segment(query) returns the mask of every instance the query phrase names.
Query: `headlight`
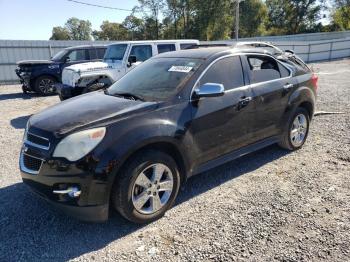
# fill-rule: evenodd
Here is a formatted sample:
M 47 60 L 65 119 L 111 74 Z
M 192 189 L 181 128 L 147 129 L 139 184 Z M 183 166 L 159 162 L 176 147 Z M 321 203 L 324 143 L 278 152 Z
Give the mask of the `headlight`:
M 63 139 L 57 146 L 53 154 L 54 157 L 63 157 L 71 161 L 75 161 L 83 157 L 93 150 L 102 140 L 104 138 L 106 131 L 105 126 L 100 128 L 96 128 L 75 133 L 72 134 Z

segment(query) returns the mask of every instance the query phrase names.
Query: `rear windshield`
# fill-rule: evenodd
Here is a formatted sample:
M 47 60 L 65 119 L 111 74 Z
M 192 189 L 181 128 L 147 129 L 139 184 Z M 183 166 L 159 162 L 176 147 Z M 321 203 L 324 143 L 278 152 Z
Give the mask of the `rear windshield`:
M 135 95 L 147 101 L 162 101 L 167 99 L 176 94 L 181 86 L 188 80 L 199 67 L 203 60 L 199 59 L 187 58 L 153 58 L 141 64 L 131 71 L 111 86 L 108 90 L 108 94 L 113 95 L 127 93 Z

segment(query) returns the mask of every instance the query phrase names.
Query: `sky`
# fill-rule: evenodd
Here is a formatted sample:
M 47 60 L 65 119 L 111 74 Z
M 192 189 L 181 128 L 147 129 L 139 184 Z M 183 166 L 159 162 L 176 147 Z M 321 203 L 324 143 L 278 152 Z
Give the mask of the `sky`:
M 69 17 L 76 17 L 80 19 L 89 20 L 92 24 L 93 30 L 97 30 L 105 19 L 114 22 L 122 22 L 126 16 L 132 12 L 105 9 L 82 5 L 64 0 L 0 0 L 0 39 L 5 40 L 48 40 L 51 36 L 53 26 L 63 26 Z M 139 2 L 135 0 L 80 0 L 83 2 L 126 9 L 131 9 Z

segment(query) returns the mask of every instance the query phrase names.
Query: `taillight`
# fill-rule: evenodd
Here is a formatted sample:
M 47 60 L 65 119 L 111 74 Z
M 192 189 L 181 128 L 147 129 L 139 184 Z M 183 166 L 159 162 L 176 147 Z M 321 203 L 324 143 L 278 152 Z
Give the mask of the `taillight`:
M 317 75 L 313 73 L 313 74 L 311 78 L 311 82 L 315 90 L 316 92 L 318 88 L 318 76 Z

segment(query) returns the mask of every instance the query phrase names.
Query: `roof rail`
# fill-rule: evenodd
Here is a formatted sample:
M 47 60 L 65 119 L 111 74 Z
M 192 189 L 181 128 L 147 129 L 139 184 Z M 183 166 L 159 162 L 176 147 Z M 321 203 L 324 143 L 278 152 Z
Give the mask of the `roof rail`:
M 202 44 L 198 45 L 192 45 L 185 48 L 186 49 L 196 49 L 203 48 L 218 47 L 229 47 L 233 45 L 230 44 Z

